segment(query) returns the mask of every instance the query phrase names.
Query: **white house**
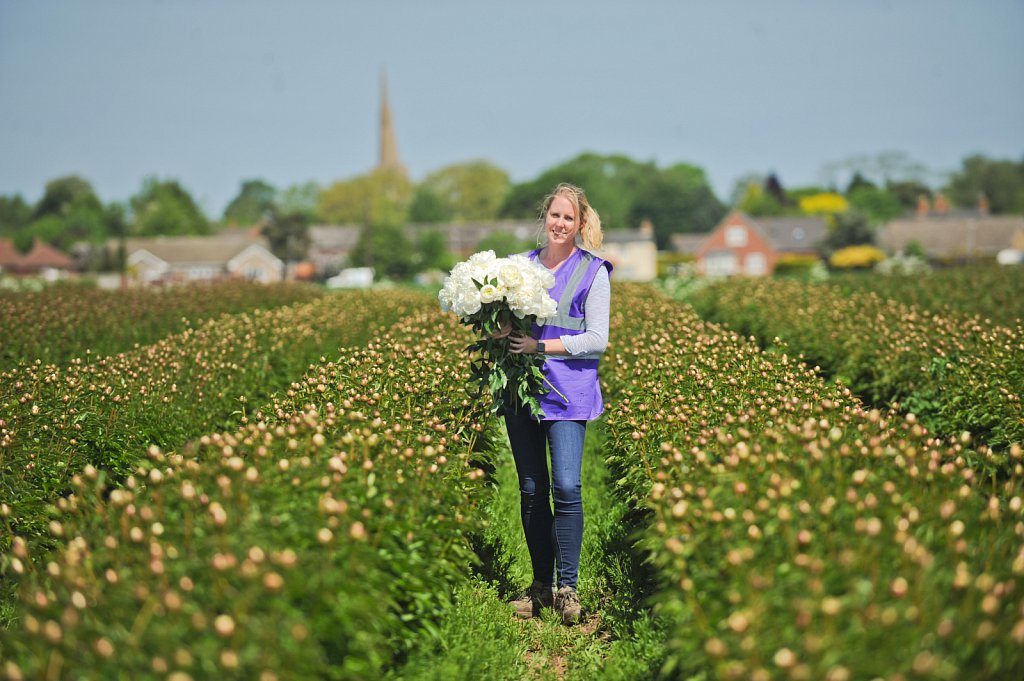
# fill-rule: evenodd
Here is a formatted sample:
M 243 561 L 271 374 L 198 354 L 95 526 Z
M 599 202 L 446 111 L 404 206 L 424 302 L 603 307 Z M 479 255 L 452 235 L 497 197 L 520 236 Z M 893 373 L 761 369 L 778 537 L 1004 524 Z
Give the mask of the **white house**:
M 202 236 L 160 237 L 129 239 L 125 242 L 128 272 L 142 283 L 197 281 L 230 278 L 239 278 L 266 283 L 282 281 L 284 277 L 284 263 L 271 253 L 265 239 L 245 232 L 233 231 L 216 235 Z

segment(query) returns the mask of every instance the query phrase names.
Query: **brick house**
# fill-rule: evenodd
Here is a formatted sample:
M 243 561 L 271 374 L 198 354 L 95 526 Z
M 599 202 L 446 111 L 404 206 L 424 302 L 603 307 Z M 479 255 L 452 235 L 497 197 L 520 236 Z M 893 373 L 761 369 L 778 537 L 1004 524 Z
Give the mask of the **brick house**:
M 704 239 L 696 249 L 695 256 L 697 271 L 707 276 L 722 276 L 739 275 L 758 276 L 772 274 L 780 257 L 784 255 L 818 255 L 818 247 L 827 234 L 825 220 L 819 217 L 753 218 L 739 211 L 732 211 Z
M 40 275 L 50 280 L 60 278 L 63 274 L 75 270 L 75 263 L 72 258 L 55 247 L 37 238 L 29 252 L 25 254 L 18 252 L 10 239 L 0 239 L 0 271 L 23 275 Z

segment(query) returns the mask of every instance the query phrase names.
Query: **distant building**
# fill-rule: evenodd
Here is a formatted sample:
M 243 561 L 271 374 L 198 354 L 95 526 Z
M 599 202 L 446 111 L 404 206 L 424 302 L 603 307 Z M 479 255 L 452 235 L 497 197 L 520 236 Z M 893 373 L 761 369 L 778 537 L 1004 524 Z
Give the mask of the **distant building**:
M 638 230 L 609 230 L 604 233 L 604 245 L 597 253 L 613 265 L 613 279 L 619 281 L 652 281 L 657 275 L 657 250 L 651 223 L 645 220 Z
M 0 271 L 16 275 L 39 276 L 52 280 L 57 279 L 76 269 L 75 261 L 69 256 L 50 244 L 37 238 L 29 252 L 25 254 L 18 252 L 10 239 L 0 239 Z
M 1024 240 L 1024 215 L 989 215 L 987 201 L 982 194 L 976 207 L 971 209 L 952 209 L 941 194 L 932 203 L 925 197 L 921 197 L 915 214 L 911 217 L 892 220 L 880 228 L 877 238 L 878 246 L 892 253 L 906 250 L 912 243 L 920 247 L 929 259 L 950 262 L 964 261 L 979 258 L 995 258 L 1000 251 L 1011 249 L 1021 250 Z
M 698 273 L 710 276 L 748 275 L 755 276 L 772 274 L 779 259 L 785 255 L 818 255 L 818 248 L 828 234 L 824 218 L 814 217 L 755 218 L 738 211 L 732 211 L 703 240 L 694 253 Z
M 284 277 L 284 263 L 270 252 L 266 239 L 242 230 L 227 230 L 221 234 L 209 236 L 163 236 L 125 239 L 126 264 L 130 276 L 141 283 L 173 283 L 191 281 L 239 278 L 266 283 L 281 281 Z

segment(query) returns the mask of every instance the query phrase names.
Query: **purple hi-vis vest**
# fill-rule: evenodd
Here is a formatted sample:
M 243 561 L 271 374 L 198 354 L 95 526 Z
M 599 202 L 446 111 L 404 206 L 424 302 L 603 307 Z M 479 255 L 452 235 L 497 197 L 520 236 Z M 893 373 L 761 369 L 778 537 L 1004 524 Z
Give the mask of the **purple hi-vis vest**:
M 594 420 L 603 413 L 603 400 L 598 376 L 599 352 L 574 356 L 547 356 L 542 370 L 546 378 L 556 389 L 541 395 L 539 401 L 544 413 L 544 420 Z M 540 341 L 581 334 L 586 331 L 584 307 L 587 296 L 599 269 L 606 266 L 610 275 L 612 264 L 582 249 L 578 249 L 555 271 L 555 283 L 548 293 L 557 303 L 557 314 L 543 325 L 534 325 L 532 335 Z M 528 253 L 531 260 L 537 260 L 540 248 Z

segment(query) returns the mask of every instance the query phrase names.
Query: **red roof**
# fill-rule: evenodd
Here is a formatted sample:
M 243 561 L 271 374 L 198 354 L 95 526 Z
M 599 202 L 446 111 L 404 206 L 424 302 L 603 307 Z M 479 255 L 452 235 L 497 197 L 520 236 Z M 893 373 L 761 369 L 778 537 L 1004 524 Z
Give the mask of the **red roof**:
M 11 239 L 4 238 L 0 238 L 0 267 L 8 268 L 14 265 L 21 260 L 22 256 L 15 247 Z
M 58 269 L 71 269 L 74 265 L 74 261 L 64 253 L 46 242 L 36 239 L 31 250 L 20 261 L 19 266 L 27 269 L 44 268 L 48 267 Z
M 2 239 L 0 243 L 0 267 L 13 271 L 24 272 L 33 272 L 48 268 L 60 269 L 65 270 L 74 268 L 75 263 L 69 256 L 51 245 L 39 239 L 36 239 L 31 250 L 25 255 L 20 254 L 9 239 Z

